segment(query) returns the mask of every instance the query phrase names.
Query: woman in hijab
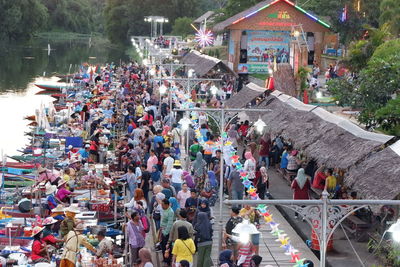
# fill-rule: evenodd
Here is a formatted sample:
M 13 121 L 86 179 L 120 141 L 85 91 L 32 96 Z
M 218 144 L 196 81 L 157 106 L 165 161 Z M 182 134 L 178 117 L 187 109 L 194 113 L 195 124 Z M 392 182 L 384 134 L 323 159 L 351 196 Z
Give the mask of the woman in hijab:
M 203 212 L 207 214 L 209 220 L 211 221 L 213 218 L 213 214 L 211 209 L 209 205 L 209 201 L 207 199 L 203 198 L 202 198 L 199 203 L 198 210 L 197 208 L 196 214 L 193 221 L 193 225 L 197 225 L 196 224 L 198 220 L 198 216 L 200 212 Z
M 185 171 L 183 173 L 184 180 L 188 187 L 191 189 L 195 188 L 195 184 L 194 183 L 193 178 L 190 174 L 189 172 Z
M 265 199 L 265 194 L 267 193 L 268 195 L 269 183 L 269 179 L 266 167 L 261 167 L 260 170 L 260 177 L 257 184 L 257 188 L 258 194 L 261 199 Z
M 215 173 L 214 171 L 208 171 L 208 177 L 211 188 L 217 188 L 218 186 L 218 184 Z
M 293 199 L 298 200 L 306 200 L 310 199 L 309 197 L 310 183 L 308 179 L 305 174 L 304 168 L 300 168 L 297 173 L 296 177 L 293 181 L 291 187 L 294 193 L 293 195 Z M 296 212 L 295 214 L 295 218 L 297 218 L 298 214 Z
M 201 152 L 198 152 L 196 156 L 196 158 L 193 164 L 193 172 L 195 179 L 195 184 L 196 182 L 198 192 L 201 192 L 204 188 L 204 175 L 205 177 L 207 163 L 206 162 L 203 158 L 203 156 Z
M 197 244 L 198 261 L 196 266 L 201 267 L 207 267 L 211 266 L 211 257 L 212 241 L 213 231 L 212 226 L 209 220 L 207 213 L 203 212 L 199 212 L 198 216 L 198 220 L 194 226 L 194 230 L 196 231 L 195 240 Z
M 237 151 L 238 143 L 238 139 L 241 137 L 236 129 L 236 125 L 232 124 L 227 134 L 228 135 L 228 139 L 231 143 L 232 141 L 232 145 Z
M 251 152 L 250 151 L 246 151 L 248 152 L 245 152 L 245 158 L 246 160 L 244 164 L 244 171 L 246 171 L 248 175 L 249 180 L 253 181 L 255 177 L 256 165 L 256 161 L 253 156 Z
M 150 250 L 147 248 L 141 248 L 139 251 L 140 265 L 138 266 L 143 267 L 153 267 L 152 259 Z
M 219 256 L 219 267 L 232 267 L 234 266 L 233 259 L 233 251 L 231 250 L 225 250 L 221 252 Z
M 171 197 L 169 198 L 170 206 L 172 209 L 176 217 L 177 214 L 177 211 L 180 207 L 178 202 L 176 198 L 175 197 Z
M 151 178 L 151 179 L 153 186 L 158 185 L 160 184 L 161 174 L 161 172 L 159 170 L 157 165 L 155 165 L 152 167 Z

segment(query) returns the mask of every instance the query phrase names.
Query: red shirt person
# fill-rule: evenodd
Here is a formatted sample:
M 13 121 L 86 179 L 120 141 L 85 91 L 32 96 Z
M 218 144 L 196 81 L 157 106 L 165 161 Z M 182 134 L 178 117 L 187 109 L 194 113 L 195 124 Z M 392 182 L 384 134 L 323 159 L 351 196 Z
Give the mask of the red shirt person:
M 326 177 L 325 173 L 323 172 L 323 168 L 321 168 L 317 170 L 314 176 L 313 183 L 312 182 L 312 187 L 317 189 L 324 190 Z
M 293 181 L 291 187 L 293 190 L 293 199 L 298 200 L 307 200 L 311 197 L 309 197 L 310 183 L 308 179 L 305 175 L 305 172 L 303 168 L 299 168 L 296 178 Z

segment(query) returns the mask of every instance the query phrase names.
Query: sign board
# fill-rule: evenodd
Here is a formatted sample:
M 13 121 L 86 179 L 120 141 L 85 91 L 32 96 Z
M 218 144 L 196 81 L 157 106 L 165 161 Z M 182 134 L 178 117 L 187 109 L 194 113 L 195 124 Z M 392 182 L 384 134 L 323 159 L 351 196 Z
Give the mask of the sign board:
M 238 68 L 240 74 L 240 65 L 242 65 L 242 69 L 245 70 L 247 67 L 248 73 L 264 73 L 268 72 L 268 68 L 269 66 L 273 67 L 274 62 L 276 59 L 276 63 L 289 63 L 289 48 L 291 37 L 289 31 L 254 31 L 248 30 L 247 33 L 248 38 L 247 47 L 247 64 L 241 64 L 240 64 Z

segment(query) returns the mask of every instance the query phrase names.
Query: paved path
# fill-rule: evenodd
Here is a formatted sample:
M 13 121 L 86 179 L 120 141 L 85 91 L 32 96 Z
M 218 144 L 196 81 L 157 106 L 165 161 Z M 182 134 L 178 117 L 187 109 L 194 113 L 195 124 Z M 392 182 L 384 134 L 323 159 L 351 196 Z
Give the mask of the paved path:
M 327 253 L 327 265 L 335 267 L 357 267 L 362 266 L 351 247 L 343 232 L 339 227 L 334 233 L 333 237 L 334 243 L 334 250 Z M 268 170 L 270 181 L 270 193 L 273 199 L 292 199 L 292 191 L 285 180 L 283 179 L 281 174 L 277 172 L 274 168 Z M 294 212 L 286 208 L 281 208 L 282 213 L 292 226 L 303 239 L 303 240 L 310 239 L 311 235 L 311 229 L 309 224 L 298 219 L 294 219 Z M 367 243 L 361 243 L 357 242 L 353 239 L 351 239 L 352 244 L 362 260 L 368 259 L 368 263 L 364 266 L 381 266 L 377 260 L 368 253 L 367 247 Z
M 273 236 L 270 232 L 269 226 L 262 220 L 260 229 L 261 235 L 259 249 L 259 255 L 263 257 L 262 266 L 271 265 L 275 267 L 280 266 L 293 266 L 294 264 L 290 262 L 291 257 L 284 254 L 284 250 L 280 246 L 280 242 L 276 242 L 277 237 Z M 269 209 L 273 215 L 274 220 L 279 224 L 279 228 L 285 231 L 294 247 L 300 251 L 302 258 L 306 258 L 312 260 L 314 263 L 319 264 L 318 260 L 312 252 L 306 245 L 276 208 L 271 206 Z M 215 265 L 217 264 L 219 249 L 219 237 L 220 229 L 218 224 L 219 220 L 219 203 L 217 203 L 213 210 L 216 217 L 216 224 L 214 224 L 214 232 L 212 254 L 212 259 Z M 230 208 L 223 203 L 223 225 L 227 222 L 230 216 Z

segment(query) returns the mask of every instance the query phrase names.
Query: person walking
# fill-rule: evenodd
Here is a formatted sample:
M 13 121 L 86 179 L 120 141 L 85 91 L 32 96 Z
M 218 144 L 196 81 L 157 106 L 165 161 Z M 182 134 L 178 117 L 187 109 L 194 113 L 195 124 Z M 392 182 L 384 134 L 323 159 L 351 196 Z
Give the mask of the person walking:
M 178 220 L 177 220 L 173 223 L 169 238 L 167 247 L 170 248 L 172 247 L 176 239 L 178 239 L 178 228 L 182 226 L 186 227 L 188 231 L 190 237 L 193 238 L 195 232 L 193 226 L 190 222 L 187 221 L 187 211 L 183 209 L 182 208 L 179 212 L 178 216 Z
M 88 242 L 83 234 L 83 232 L 85 229 L 83 224 L 79 224 L 66 235 L 61 258 L 60 267 L 72 267 L 76 266 L 76 262 L 78 253 L 81 245 L 85 247 L 94 253 L 96 253 L 96 249 Z
M 193 174 L 195 178 L 196 189 L 200 192 L 204 189 L 205 176 L 207 169 L 207 164 L 205 160 L 204 161 L 203 156 L 201 152 L 198 152 L 196 156 L 196 158 L 193 164 Z
M 169 247 L 167 250 L 167 246 L 174 220 L 174 213 L 171 207 L 170 208 L 170 203 L 168 199 L 163 199 L 162 204 L 162 208 L 163 210 L 161 214 L 160 234 L 161 236 L 160 240 L 161 240 L 160 244 L 161 246 L 163 258 L 163 262 L 167 265 L 169 266 L 171 262 L 170 251 Z
M 260 177 L 257 183 L 257 189 L 260 199 L 265 199 L 265 195 L 266 193 L 269 194 L 269 179 L 266 167 L 261 167 L 260 170 Z
M 181 209 L 185 209 L 185 205 L 186 201 L 190 196 L 191 194 L 186 183 L 182 183 L 182 188 L 177 194 L 177 199 L 179 203 L 179 205 Z
M 172 266 L 180 267 L 179 261 L 183 260 L 187 260 L 190 264 L 190 266 L 193 266 L 193 256 L 196 252 L 196 248 L 193 239 L 190 238 L 187 228 L 183 226 L 182 226 L 178 228 L 178 238 L 175 242 L 172 252 L 173 257 L 172 260 Z
M 232 166 L 230 175 L 229 175 L 227 183 L 229 192 L 231 193 L 231 199 L 234 200 L 242 200 L 243 198 L 244 187 L 239 171 L 233 166 Z M 240 205 L 235 204 L 234 207 L 239 207 L 240 209 Z
M 310 187 L 310 183 L 308 179 L 305 174 L 304 168 L 300 168 L 297 173 L 296 177 L 293 181 L 291 185 L 291 187 L 293 191 L 293 199 L 296 200 L 306 200 L 310 199 L 309 194 Z M 299 217 L 297 212 L 296 212 L 295 214 L 295 218 Z
M 172 185 L 175 189 L 175 192 L 179 192 L 181 190 L 183 179 L 183 171 L 181 167 L 181 163 L 180 160 L 175 160 L 173 167 L 173 168 L 171 171 L 171 179 Z
M 208 217 L 208 214 L 204 212 L 199 212 L 196 223 L 193 229 L 196 231 L 195 240 L 197 246 L 198 254 L 196 267 L 208 267 L 212 266 L 211 258 L 210 258 L 212 246 L 212 242 L 213 232 L 212 226 Z
M 251 181 L 253 181 L 255 177 L 256 165 L 256 161 L 253 156 L 251 152 L 250 151 L 246 151 L 248 152 L 245 152 L 245 158 L 246 160 L 244 164 L 244 171 L 247 172 L 248 176 L 248 179 Z
M 144 229 L 142 224 L 140 220 L 140 217 L 138 212 L 132 212 L 130 218 L 131 219 L 127 224 L 126 229 L 129 243 L 130 247 L 130 266 L 132 267 L 136 265 L 139 258 L 139 250 L 145 246 L 145 241 L 144 237 L 142 233 Z

